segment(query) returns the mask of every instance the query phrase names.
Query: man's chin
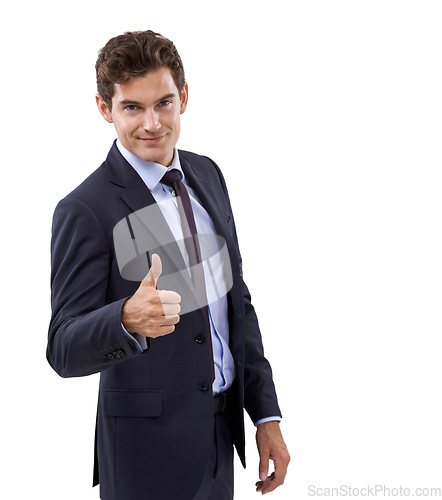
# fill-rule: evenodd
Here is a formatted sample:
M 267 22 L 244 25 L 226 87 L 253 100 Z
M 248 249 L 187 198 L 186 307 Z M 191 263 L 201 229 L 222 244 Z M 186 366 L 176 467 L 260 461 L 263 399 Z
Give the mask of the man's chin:
M 173 157 L 173 150 L 168 154 L 164 152 L 158 151 L 152 151 L 140 150 L 134 154 L 139 157 L 145 161 L 158 163 L 164 166 L 168 166 L 171 164 Z

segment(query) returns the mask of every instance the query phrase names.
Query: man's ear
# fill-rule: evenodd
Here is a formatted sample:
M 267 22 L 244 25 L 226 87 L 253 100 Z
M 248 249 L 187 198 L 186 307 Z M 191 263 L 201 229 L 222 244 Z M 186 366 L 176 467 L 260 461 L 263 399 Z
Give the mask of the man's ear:
M 100 94 L 96 94 L 96 101 L 98 109 L 100 113 L 107 122 L 112 123 L 113 123 L 112 115 L 110 110 L 108 106 Z
M 187 105 L 188 97 L 188 86 L 187 82 L 185 82 L 182 90 L 180 96 L 180 114 L 183 114 L 186 109 Z

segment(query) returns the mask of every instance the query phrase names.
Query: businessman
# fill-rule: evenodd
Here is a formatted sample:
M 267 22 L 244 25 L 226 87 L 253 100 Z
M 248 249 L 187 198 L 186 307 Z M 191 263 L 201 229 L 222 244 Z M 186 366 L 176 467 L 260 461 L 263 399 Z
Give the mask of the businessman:
M 100 484 L 101 500 L 231 500 L 233 496 L 233 447 L 245 467 L 244 408 L 257 427 L 256 437 L 260 460 L 256 490 L 264 494 L 283 484 L 290 458 L 280 430 L 281 417 L 269 363 L 264 356 L 259 326 L 242 273 L 241 260 L 228 193 L 220 169 L 210 158 L 177 149 L 181 115 L 186 109 L 189 91 L 180 57 L 172 41 L 152 31 L 126 33 L 111 39 L 100 51 L 96 65 L 98 93 L 95 100 L 103 118 L 115 126 L 117 137 L 104 163 L 55 207 L 52 231 L 52 314 L 48 336 L 47 359 L 61 377 L 78 377 L 100 372 L 95 445 L 94 486 Z

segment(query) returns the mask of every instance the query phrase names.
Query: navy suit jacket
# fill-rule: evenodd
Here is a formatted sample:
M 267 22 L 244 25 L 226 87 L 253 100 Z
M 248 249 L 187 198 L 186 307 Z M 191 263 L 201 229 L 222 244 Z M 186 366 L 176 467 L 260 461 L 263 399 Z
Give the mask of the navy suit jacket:
M 125 300 L 137 290 L 139 282 L 124 280 L 119 270 L 114 248 L 113 229 L 123 218 L 155 202 L 149 190 L 135 171 L 121 155 L 114 143 L 104 163 L 58 204 L 54 212 L 52 232 L 52 316 L 49 329 L 47 358 L 54 370 L 62 377 L 76 377 L 101 372 L 96 426 L 94 484 L 100 483 L 101 498 L 105 500 L 192 499 L 201 481 L 209 457 L 213 436 L 213 408 L 211 380 L 210 342 L 201 342 L 201 335 L 206 332 L 206 324 L 201 309 L 184 314 L 172 334 L 150 340 L 148 350 L 139 354 L 131 337 L 123 333 L 121 325 L 121 310 Z M 270 366 L 264 355 L 259 327 L 248 290 L 242 278 L 241 259 L 226 185 L 218 167 L 210 158 L 179 150 L 181 163 L 186 179 L 213 220 L 217 233 L 226 240 L 233 274 L 233 286 L 228 294 L 230 347 L 235 363 L 238 404 L 235 411 L 234 442 L 241 461 L 245 467 L 243 408 L 247 410 L 253 421 L 280 414 Z M 150 266 L 145 258 L 146 274 Z M 161 289 L 161 276 L 156 286 Z

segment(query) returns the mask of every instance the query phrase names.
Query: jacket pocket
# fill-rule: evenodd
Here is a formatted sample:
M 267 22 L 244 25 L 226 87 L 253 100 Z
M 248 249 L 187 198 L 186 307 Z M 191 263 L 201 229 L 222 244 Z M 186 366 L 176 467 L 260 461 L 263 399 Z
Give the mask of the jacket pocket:
M 162 390 L 128 390 L 106 389 L 104 396 L 104 411 L 107 416 L 116 417 L 158 417 L 162 411 Z

